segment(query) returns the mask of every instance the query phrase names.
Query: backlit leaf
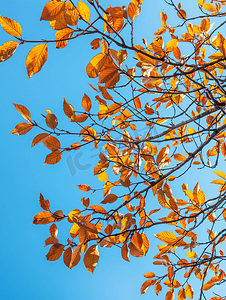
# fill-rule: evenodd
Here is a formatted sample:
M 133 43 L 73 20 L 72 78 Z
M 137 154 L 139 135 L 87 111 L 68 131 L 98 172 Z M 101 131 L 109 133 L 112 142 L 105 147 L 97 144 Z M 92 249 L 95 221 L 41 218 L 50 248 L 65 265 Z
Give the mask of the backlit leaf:
M 45 200 L 42 194 L 40 194 L 40 196 L 39 203 L 42 208 L 47 211 L 50 211 L 50 204 L 49 200 Z
M 21 123 L 17 125 L 16 126 L 12 132 L 11 133 L 11 134 L 20 135 L 24 135 L 28 132 L 33 128 L 33 125 L 31 124 L 25 123 Z
M 47 138 L 42 141 L 44 145 L 45 146 L 52 151 L 53 151 L 57 150 L 61 148 L 61 145 L 59 141 L 56 137 L 49 135 Z
M 5 43 L 0 46 L 0 62 L 3 62 L 8 59 L 12 57 L 12 56 L 16 50 L 19 44 L 19 42 L 13 41 L 9 41 Z
M 50 135 L 46 133 L 42 133 L 40 134 L 39 134 L 33 139 L 31 147 L 32 147 L 40 143 L 41 142 L 42 142 Z
M 20 37 L 22 36 L 22 29 L 19 23 L 9 18 L 0 16 L 0 23 L 3 29 L 9 34 L 13 36 Z
M 102 202 L 101 201 L 102 204 L 113 203 L 118 199 L 118 198 L 119 197 L 114 194 L 109 194 L 109 196 L 108 194 Z
M 26 119 L 29 123 L 31 120 L 31 116 L 30 112 L 26 107 L 22 105 L 16 104 L 13 103 L 13 104 L 16 108 L 19 113 L 21 114 L 24 119 Z
M 77 186 L 79 187 L 78 188 L 83 191 L 85 191 L 83 192 L 87 191 L 91 190 L 90 186 L 86 184 L 81 184 Z
M 96 245 L 92 245 L 86 252 L 84 256 L 84 262 L 86 269 L 92 273 L 93 273 L 95 269 L 99 259 L 99 253 L 98 246 Z
M 33 219 L 33 224 L 47 224 L 51 223 L 55 221 L 55 219 L 56 218 L 52 217 L 51 213 L 50 213 L 46 211 L 43 211 L 35 215 L 35 217 Z
M 193 295 L 194 293 L 192 288 L 188 283 L 185 288 L 185 293 L 187 297 L 187 298 L 192 299 L 193 299 Z
M 145 293 L 150 286 L 155 284 L 157 280 L 156 279 L 152 280 L 154 279 L 149 279 L 147 280 L 142 284 L 141 289 L 141 295 Z
M 58 30 L 55 35 L 56 44 L 56 48 L 61 49 L 67 46 L 68 42 L 72 36 L 72 35 L 74 31 L 70 28 L 65 28 L 61 30 Z
M 124 243 L 121 249 L 121 255 L 123 259 L 129 262 L 129 259 L 128 254 L 129 256 L 128 251 L 127 244 L 125 243 Z
M 72 249 L 73 248 L 69 247 L 64 251 L 63 256 L 63 260 L 65 265 L 69 268 L 71 260 L 72 253 Z
M 167 231 L 164 231 L 156 235 L 155 236 L 159 239 L 165 243 L 170 245 L 174 244 L 177 240 L 177 238 L 175 234 L 171 232 Z
M 89 112 L 91 108 L 92 104 L 92 103 L 89 97 L 85 94 L 84 95 L 82 101 L 82 105 L 85 111 Z
M 57 243 L 58 244 L 54 244 L 50 249 L 47 255 L 46 256 L 47 260 L 52 261 L 58 260 L 61 256 L 63 252 L 64 246 L 64 245 Z
M 67 117 L 69 118 L 73 117 L 72 116 L 75 112 L 75 111 L 72 105 L 67 102 L 65 98 L 64 97 L 63 108 L 64 112 Z
M 55 223 L 51 225 L 49 229 L 50 235 L 52 237 L 57 237 L 58 233 L 58 230 L 56 224 Z
M 102 214 L 107 214 L 106 210 L 102 207 L 98 205 L 94 205 L 90 206 L 90 207 L 94 212 Z
M 61 159 L 62 155 L 62 151 L 56 150 L 58 151 L 55 151 L 47 155 L 45 160 L 44 164 L 54 164 L 58 163 Z
M 99 72 L 105 63 L 107 59 L 107 55 L 101 53 L 99 54 L 98 54 L 94 57 L 93 57 L 88 65 L 87 64 L 86 70 L 88 77 L 92 78 L 96 78 L 98 76 Z
M 83 114 L 79 115 L 72 115 L 72 116 L 70 120 L 72 122 L 74 122 L 81 123 L 87 120 L 88 116 L 86 114 Z
M 45 5 L 43 10 L 42 13 L 40 20 L 44 20 L 49 21 L 55 20 L 58 15 L 63 11 L 65 6 L 65 2 L 63 1 L 51 0 L 53 1 L 50 1 Z
M 74 250 L 72 254 L 70 263 L 69 267 L 70 269 L 77 265 L 79 263 L 81 256 L 80 252 L 81 250 L 81 246 L 83 245 L 79 244 Z
M 90 18 L 90 10 L 88 6 L 83 2 L 80 0 L 79 1 L 77 5 L 77 10 L 78 10 L 81 17 L 88 22 L 89 22 Z
M 66 2 L 65 5 L 64 17 L 66 22 L 67 22 L 68 25 L 73 26 L 77 25 L 78 20 L 79 16 L 79 12 L 78 11 L 71 2 Z
M 26 61 L 26 65 L 28 76 L 28 78 L 32 77 L 32 76 L 40 71 L 46 61 L 48 57 L 48 48 L 46 44 L 40 44 L 31 49 L 27 56 Z

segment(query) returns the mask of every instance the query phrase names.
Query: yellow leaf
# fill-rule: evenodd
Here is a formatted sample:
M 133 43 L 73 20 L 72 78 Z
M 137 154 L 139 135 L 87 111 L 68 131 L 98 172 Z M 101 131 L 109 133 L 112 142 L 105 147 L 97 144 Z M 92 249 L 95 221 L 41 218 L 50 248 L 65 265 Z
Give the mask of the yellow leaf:
M 28 76 L 28 78 L 32 77 L 32 76 L 40 71 L 46 61 L 48 57 L 48 48 L 46 44 L 40 44 L 31 49 L 27 56 L 26 61 L 26 65 Z
M 156 237 L 165 243 L 171 245 L 176 243 L 177 242 L 177 238 L 175 234 L 171 232 L 165 231 L 164 231 L 154 236 Z
M 71 2 L 66 2 L 65 5 L 64 17 L 67 24 L 71 26 L 73 26 L 77 25 L 78 20 L 79 16 L 79 12 L 78 11 Z
M 167 53 L 171 52 L 176 48 L 177 48 L 178 41 L 176 40 L 178 39 L 174 39 L 172 40 L 167 43 L 165 48 Z
M 16 50 L 19 44 L 19 42 L 13 41 L 9 41 L 0 46 L 0 62 L 3 62 L 12 57 L 12 56 Z
M 55 35 L 56 44 L 56 48 L 61 49 L 67 46 L 68 42 L 70 39 L 74 31 L 70 28 L 65 28 L 61 30 L 58 30 Z
M 85 111 L 89 112 L 91 108 L 92 104 L 92 103 L 89 97 L 85 94 L 84 95 L 82 101 L 82 105 Z
M 197 256 L 195 252 L 193 251 L 189 251 L 186 253 L 189 258 L 192 259 L 196 258 Z
M 92 273 L 93 273 L 98 262 L 99 258 L 99 251 L 97 245 L 92 245 L 86 252 L 84 256 L 84 262 L 86 269 Z
M 224 172 L 220 171 L 214 171 L 214 172 L 216 175 L 221 177 L 226 180 L 226 174 Z
M 67 117 L 69 118 L 73 117 L 71 116 L 74 115 L 75 111 L 72 105 L 67 102 L 65 98 L 64 97 L 63 108 L 64 112 Z
M 79 1 L 77 6 L 77 10 L 78 10 L 81 17 L 88 22 L 89 22 L 90 18 L 90 10 L 88 6 L 83 2 L 80 0 Z
M 65 6 L 65 2 L 64 1 L 60 1 L 54 0 L 53 1 L 49 1 L 44 7 L 40 20 L 52 21 L 55 20 L 58 15 L 63 11 L 64 11 Z
M 56 150 L 58 151 L 55 151 L 47 155 L 45 160 L 44 164 L 54 164 L 58 163 L 61 159 L 62 155 L 62 151 Z
M 57 243 L 58 244 L 54 244 L 50 249 L 47 255 L 46 256 L 47 260 L 52 261 L 58 260 L 61 256 L 63 252 L 64 246 L 64 245 Z
M 103 182 L 107 182 L 108 180 L 108 174 L 105 172 L 100 173 L 102 174 L 98 174 L 98 179 Z
M 21 37 L 22 35 L 22 29 L 19 23 L 9 18 L 0 16 L 0 23 L 3 29 L 9 34 L 13 36 Z
M 133 20 L 139 15 L 139 10 L 138 6 L 139 2 L 136 0 L 132 0 L 129 5 L 128 7 L 128 11 L 127 12 L 130 19 Z
M 192 299 L 193 299 L 193 293 L 194 295 L 192 287 L 188 284 L 187 284 L 185 288 L 185 293 L 187 297 L 187 298 Z
M 212 12 L 216 11 L 216 8 L 211 4 L 210 4 L 206 3 L 208 4 L 203 4 L 202 7 L 206 10 L 210 12 Z
M 12 132 L 11 133 L 11 134 L 20 135 L 24 135 L 28 132 L 33 128 L 33 125 L 31 124 L 25 123 L 21 123 L 17 125 L 16 126 Z
M 50 25 L 53 30 L 61 30 L 67 27 L 67 23 L 65 19 L 64 12 L 61 12 L 56 18 L 55 20 L 51 21 L 50 20 Z
M 139 97 L 135 97 L 137 98 L 134 98 L 134 104 L 137 109 L 141 109 L 141 102 Z
M 205 202 L 205 196 L 204 192 L 200 189 L 198 192 L 197 196 L 199 204 L 202 206 Z

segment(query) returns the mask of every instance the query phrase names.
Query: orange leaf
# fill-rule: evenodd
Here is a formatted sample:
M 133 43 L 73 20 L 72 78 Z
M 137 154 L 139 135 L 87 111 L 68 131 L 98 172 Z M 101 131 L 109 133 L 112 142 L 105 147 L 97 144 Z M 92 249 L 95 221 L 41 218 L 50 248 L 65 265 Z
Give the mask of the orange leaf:
M 192 299 L 193 299 L 193 295 L 194 293 L 192 288 L 188 283 L 185 288 L 185 293 L 187 297 L 187 298 Z
M 82 204 L 86 207 L 88 207 L 90 202 L 90 200 L 88 197 L 86 200 L 84 196 L 81 200 Z
M 65 28 L 61 30 L 58 30 L 55 35 L 56 44 L 56 48 L 59 49 L 61 49 L 67 46 L 68 42 L 72 36 L 72 35 L 74 31 L 73 29 L 69 28 Z
M 22 29 L 19 23 L 9 18 L 0 16 L 0 23 L 3 29 L 9 34 L 13 36 L 21 37 L 22 35 Z
M 40 71 L 46 61 L 48 57 L 48 48 L 46 44 L 39 44 L 31 49 L 27 56 L 26 61 L 26 69 L 27 67 L 28 78 L 32 77 L 32 76 Z
M 97 50 L 95 49 L 99 48 L 101 41 L 101 39 L 99 38 L 97 38 L 93 40 L 90 45 L 92 46 L 92 49 Z
M 144 276 L 144 277 L 148 278 L 152 278 L 156 276 L 155 275 L 153 272 L 147 272 L 149 273 L 145 273 Z
M 46 124 L 49 128 L 54 129 L 56 128 L 58 124 L 58 120 L 56 116 L 54 114 L 48 113 L 47 112 L 46 120 Z
M 71 2 L 66 2 L 65 5 L 64 17 L 66 22 L 67 22 L 68 25 L 73 26 L 77 25 L 78 20 L 79 16 L 79 12 L 78 11 Z
M 78 188 L 83 191 L 85 192 L 91 190 L 90 186 L 86 184 L 82 184 L 78 185 Z
M 16 108 L 18 112 L 22 115 L 22 117 L 28 121 L 30 124 L 31 119 L 31 115 L 29 110 L 24 106 L 23 105 L 15 104 L 13 102 L 13 104 Z
M 51 223 L 55 221 L 55 219 L 56 218 L 52 217 L 51 213 L 50 213 L 46 211 L 43 211 L 37 214 L 36 215 L 33 220 L 33 224 L 47 224 Z
M 139 97 L 135 97 L 137 98 L 134 98 L 134 104 L 137 109 L 141 109 L 141 102 Z
M 33 139 L 31 147 L 32 147 L 40 143 L 41 142 L 42 142 L 50 135 L 46 133 L 42 133 L 40 134 L 39 134 Z
M 102 202 L 101 201 L 102 204 L 113 203 L 118 199 L 118 198 L 119 197 L 114 194 L 109 194 L 109 196 L 108 194 Z
M 182 19 L 186 19 L 186 12 L 185 11 L 180 9 L 177 13 L 178 17 Z
M 49 229 L 49 230 L 51 237 L 57 237 L 58 231 L 56 224 L 55 223 L 51 225 Z
M 142 257 L 144 254 L 143 250 L 139 249 L 131 242 L 128 244 L 128 246 L 130 250 L 130 254 L 135 257 Z
M 16 50 L 19 44 L 19 42 L 13 41 L 9 41 L 5 43 L 0 46 L 0 62 L 3 62 L 11 57 L 12 57 L 12 56 Z
M 82 123 L 83 122 L 87 120 L 88 116 L 86 114 L 82 114 L 80 115 L 73 115 L 70 120 L 72 122 Z
M 77 10 L 78 10 L 81 17 L 88 22 L 89 22 L 90 18 L 90 10 L 88 6 L 83 2 L 80 0 L 79 1 L 77 5 Z
M 46 239 L 45 242 L 45 246 L 52 245 L 53 244 L 57 244 L 58 243 L 58 239 L 54 237 L 50 237 Z
M 155 291 L 157 296 L 162 289 L 162 287 L 160 283 L 160 282 L 157 282 L 155 285 Z
M 128 254 L 128 250 L 127 245 L 128 244 L 124 243 L 121 249 L 121 255 L 123 259 L 129 262 Z
M 46 256 L 47 260 L 52 261 L 58 260 L 61 256 L 63 252 L 64 246 L 64 245 L 57 243 L 58 244 L 54 244 L 50 249 L 47 255 Z
M 44 20 L 49 21 L 55 20 L 58 15 L 63 11 L 64 11 L 65 6 L 65 2 L 64 1 L 60 1 L 54 0 L 53 1 L 49 1 L 44 7 L 40 20 Z
M 165 297 L 165 300 L 174 300 L 175 294 L 174 295 L 174 290 L 172 289 L 170 289 L 167 293 Z
M 61 30 L 67 27 L 67 25 L 64 14 L 63 12 L 61 13 L 57 16 L 55 20 L 51 21 L 50 20 L 50 25 L 53 30 Z
M 89 97 L 85 94 L 84 95 L 82 101 L 82 105 L 85 111 L 89 112 L 91 108 L 92 104 L 92 103 Z
M 175 49 L 177 48 L 178 41 L 176 40 L 178 39 L 174 39 L 170 41 L 166 44 L 165 48 L 167 53 L 171 52 Z
M 31 124 L 25 123 L 21 123 L 17 125 L 16 126 L 12 132 L 11 133 L 11 134 L 20 135 L 24 135 L 28 132 L 33 128 L 33 125 Z
M 50 211 L 50 204 L 49 200 L 45 200 L 42 194 L 40 192 L 40 196 L 39 203 L 41 207 L 42 208 L 47 211 Z
M 94 57 L 93 57 L 88 65 L 87 64 L 86 70 L 88 77 L 93 78 L 99 77 L 98 76 L 98 74 L 101 69 L 105 63 L 107 59 L 107 55 L 106 55 L 102 53 L 98 54 Z
M 42 141 L 44 145 L 45 146 L 52 151 L 53 151 L 57 150 L 61 148 L 61 145 L 59 141 L 56 137 L 52 136 L 49 135 L 49 136 Z
M 183 161 L 187 158 L 182 155 L 180 154 L 175 154 L 174 157 L 175 160 L 178 161 Z
M 129 5 L 128 7 L 128 11 L 127 12 L 130 19 L 133 20 L 137 17 L 139 13 L 138 12 L 138 1 L 136 0 L 132 0 Z
M 210 12 L 212 12 L 216 11 L 216 8 L 211 4 L 210 4 L 206 3 L 208 4 L 203 4 L 202 7 L 206 10 Z
M 71 260 L 72 253 L 72 249 L 73 248 L 69 247 L 64 251 L 63 258 L 64 264 L 69 268 Z
M 175 234 L 171 232 L 165 231 L 164 231 L 154 236 L 156 237 L 165 243 L 170 245 L 174 244 L 177 240 L 177 238 Z
M 62 151 L 57 150 L 47 155 L 45 160 L 44 164 L 54 164 L 58 163 L 61 159 L 62 155 Z
M 93 205 L 89 207 L 94 211 L 94 212 L 102 214 L 107 214 L 106 210 L 100 206 L 98 205 Z
M 70 263 L 69 267 L 70 269 L 77 265 L 79 263 L 81 256 L 81 254 L 80 253 L 82 244 L 79 244 L 75 249 L 72 254 Z
M 157 280 L 157 279 L 152 280 L 154 279 L 149 279 L 147 280 L 143 283 L 143 284 L 141 288 L 141 295 L 145 293 L 150 286 L 155 284 Z
M 93 273 L 95 268 L 97 264 L 99 259 L 99 255 L 98 246 L 96 245 L 92 245 L 86 252 L 84 256 L 84 262 L 86 269 L 92 273 Z

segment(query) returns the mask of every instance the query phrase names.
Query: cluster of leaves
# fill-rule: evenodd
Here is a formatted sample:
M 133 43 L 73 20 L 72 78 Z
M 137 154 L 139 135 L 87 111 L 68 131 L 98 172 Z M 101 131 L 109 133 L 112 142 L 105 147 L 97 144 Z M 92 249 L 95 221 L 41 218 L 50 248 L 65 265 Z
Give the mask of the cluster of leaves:
M 42 143 L 52 152 L 46 156 L 45 164 L 54 164 L 60 161 L 63 153 L 80 149 L 92 144 L 96 147 L 103 141 L 106 155 L 100 152 L 98 161 L 94 168 L 94 174 L 99 179 L 103 196 L 101 203 L 90 205 L 90 199 L 82 197 L 83 210 L 75 208 L 65 216 L 61 210 L 51 213 L 49 201 L 40 196 L 40 204 L 43 210 L 34 217 L 33 224 L 52 224 L 49 229 L 50 235 L 45 241 L 46 245 L 52 245 L 47 255 L 48 260 L 53 261 L 59 259 L 63 253 L 64 264 L 69 268 L 76 266 L 84 253 L 84 265 L 90 272 L 94 271 L 99 259 L 99 247 L 120 247 L 122 259 L 129 261 L 129 254 L 135 257 L 142 257 L 147 254 L 149 247 L 148 229 L 164 225 L 166 229 L 154 236 L 165 244 L 157 246 L 159 251 L 154 257 L 154 265 L 160 265 L 166 268 L 161 275 L 149 271 L 144 275 L 147 279 L 141 287 L 141 295 L 153 284 L 157 296 L 162 289 L 163 283 L 167 287 L 165 299 L 172 300 L 178 288 L 177 298 L 181 300 L 194 298 L 194 294 L 190 279 L 194 277 L 200 281 L 200 299 L 206 299 L 206 291 L 226 281 L 226 274 L 221 266 L 225 259 L 224 251 L 218 246 L 226 241 L 225 228 L 215 233 L 214 228 L 221 222 L 226 223 L 225 197 L 226 175 L 219 170 L 214 173 L 223 179 L 216 179 L 211 183 L 221 185 L 215 198 L 208 199 L 197 183 L 192 192 L 186 183 L 182 185 L 183 199 L 178 199 L 170 186 L 170 182 L 175 181 L 183 175 L 188 176 L 197 168 L 216 168 L 220 159 L 226 157 L 226 126 L 225 109 L 226 101 L 225 78 L 226 40 L 219 31 L 225 22 L 220 23 L 216 28 L 212 28 L 211 20 L 225 17 L 226 13 L 222 11 L 226 1 L 214 1 L 207 3 L 203 0 L 197 1 L 201 16 L 188 18 L 180 3 L 176 6 L 172 0 L 167 3 L 175 10 L 179 25 L 169 26 L 166 12 L 160 14 L 161 26 L 154 34 L 153 41 L 149 44 L 145 38 L 142 45 L 134 45 L 133 35 L 135 20 L 141 12 L 143 0 L 132 0 L 128 6 L 103 8 L 97 0 L 88 0 L 88 5 L 79 0 L 77 6 L 71 1 L 52 0 L 46 4 L 41 15 L 41 20 L 49 21 L 52 29 L 56 30 L 55 39 L 44 42 L 40 41 L 27 55 L 26 66 L 29 77 L 40 71 L 48 56 L 48 43 L 55 42 L 57 48 L 64 48 L 69 41 L 77 39 L 81 36 L 97 34 L 99 37 L 91 41 L 92 49 L 100 51 L 88 63 L 86 71 L 89 78 L 96 78 L 95 85 L 90 85 L 96 94 L 94 101 L 85 93 L 82 102 L 83 111 L 77 110 L 64 98 L 63 109 L 66 117 L 77 125 L 78 131 L 72 132 L 58 127 L 58 118 L 48 110 L 44 118 L 48 128 L 42 127 L 33 120 L 28 109 L 22 105 L 14 104 L 16 108 L 28 123 L 19 123 L 11 133 L 18 135 L 24 135 L 34 127 L 42 131 L 32 140 L 32 146 Z M 0 46 L 0 62 L 10 58 L 18 46 L 30 42 L 23 39 L 21 27 L 17 22 L 5 17 L 0 17 L 0 23 L 6 32 L 15 37 L 18 41 L 10 41 Z M 71 224 L 70 235 L 65 244 L 58 243 L 56 222 L 66 220 Z M 76 137 L 76 142 L 66 147 L 61 146 L 60 137 L 65 134 Z M 81 191 L 93 194 L 98 189 L 83 183 L 77 186 Z M 146 202 L 151 192 L 156 199 L 150 211 Z M 144 125 L 148 132 L 142 136 L 136 135 Z M 211 300 L 218 300 L 222 297 L 215 295 Z M 136 67 L 130 58 L 135 55 Z M 203 232 L 207 232 L 203 242 Z M 206 52 L 212 53 L 206 58 Z M 131 39 L 127 41 L 128 32 Z M 128 89 L 131 95 L 128 100 Z M 124 65 L 125 60 L 130 67 Z

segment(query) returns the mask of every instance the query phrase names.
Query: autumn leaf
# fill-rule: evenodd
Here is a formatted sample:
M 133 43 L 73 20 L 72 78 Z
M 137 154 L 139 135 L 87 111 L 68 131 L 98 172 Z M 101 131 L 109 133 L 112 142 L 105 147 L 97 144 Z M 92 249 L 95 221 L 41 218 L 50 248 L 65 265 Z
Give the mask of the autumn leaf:
M 51 113 L 47 113 L 46 120 L 46 124 L 49 128 L 54 129 L 56 128 L 58 124 L 58 120 L 56 116 L 55 115 Z
M 64 15 L 65 20 L 68 25 L 73 26 L 77 25 L 77 24 L 79 17 L 79 13 L 78 11 L 71 2 L 65 2 L 65 6 Z
M 107 214 L 106 210 L 102 207 L 98 205 L 94 205 L 90 206 L 90 207 L 94 212 L 102 214 Z
M 92 104 L 92 103 L 89 97 L 85 94 L 84 95 L 82 101 L 82 105 L 85 111 L 89 112 L 91 108 Z
M 57 150 L 61 148 L 61 145 L 59 141 L 56 137 L 49 135 L 47 135 L 49 136 L 45 138 L 42 142 L 44 145 L 45 146 L 52 151 L 53 151 Z
M 63 108 L 64 112 L 67 117 L 69 118 L 73 117 L 71 116 L 74 115 L 75 111 L 72 105 L 67 102 L 65 98 L 64 97 Z
M 40 192 L 40 196 L 39 203 L 41 207 L 42 208 L 47 211 L 50 211 L 50 204 L 49 200 L 45 200 L 42 194 Z
M 33 125 L 31 124 L 25 123 L 21 123 L 17 125 L 16 126 L 12 132 L 11 133 L 11 134 L 20 135 L 24 135 L 28 132 L 33 128 Z
M 58 234 L 58 230 L 56 224 L 52 224 L 49 229 L 50 235 L 51 237 L 55 237 L 56 238 Z
M 62 151 L 57 150 L 47 155 L 45 160 L 44 164 L 54 164 L 58 163 L 61 159 L 62 155 Z
M 51 223 L 55 221 L 55 219 L 56 218 L 52 217 L 52 214 L 46 211 L 43 211 L 37 214 L 36 215 L 33 220 L 33 224 L 47 224 Z
M 141 288 L 141 295 L 145 293 L 146 293 L 147 290 L 150 286 L 155 284 L 157 280 L 156 279 L 152 280 L 154 279 L 150 279 L 146 280 L 143 284 Z
M 84 256 L 84 262 L 86 269 L 92 273 L 93 273 L 99 260 L 99 253 L 98 246 L 96 245 L 92 245 L 86 252 Z
M 42 142 L 50 135 L 46 133 L 42 133 L 40 134 L 39 134 L 33 139 L 31 147 L 32 147 L 40 143 L 41 142 Z
M 85 191 L 83 192 L 87 191 L 91 190 L 90 186 L 86 184 L 81 184 L 77 186 L 79 187 L 78 188 L 83 191 Z
M 81 248 L 82 245 L 80 244 L 78 245 L 77 246 L 72 253 L 71 258 L 71 260 L 69 266 L 70 269 L 77 265 L 79 263 L 81 256 L 80 254 Z
M 121 249 L 121 255 L 123 259 L 129 262 L 129 257 L 128 254 L 129 256 L 127 245 L 128 244 L 124 243 Z
M 61 49 L 67 46 L 68 42 L 72 36 L 74 31 L 70 28 L 65 28 L 61 30 L 58 30 L 55 35 L 56 44 L 56 48 L 59 49 Z
M 118 197 L 117 195 L 113 194 L 109 194 L 109 196 L 108 194 L 102 202 L 101 201 L 102 204 L 113 203 L 116 201 L 117 201 Z
M 43 10 L 42 13 L 40 20 L 52 21 L 55 20 L 58 15 L 63 11 L 65 6 L 65 2 L 63 1 L 51 0 L 53 1 L 50 1 L 45 5 Z
M 26 61 L 26 65 L 28 76 L 28 78 L 32 77 L 32 76 L 40 71 L 46 61 L 48 57 L 48 48 L 46 44 L 40 44 L 31 49 L 27 56 Z
M 94 57 L 93 57 L 88 65 L 87 64 L 86 71 L 89 78 L 96 78 L 98 76 L 99 72 L 104 65 L 107 59 L 107 56 L 105 54 L 101 53 L 99 54 L 98 54 Z
M 54 237 L 50 237 L 46 239 L 45 242 L 45 247 L 49 245 L 57 244 L 58 243 L 58 239 Z
M 58 260 L 61 256 L 63 252 L 64 248 L 64 245 L 57 243 L 58 244 L 54 244 L 50 249 L 47 255 L 46 256 L 47 260 L 52 261 Z
M 13 36 L 20 37 L 22 36 L 22 29 L 19 23 L 9 18 L 0 16 L 0 23 L 3 29 L 9 34 Z
M 4 62 L 5 61 L 12 57 L 12 56 L 16 50 L 19 44 L 19 42 L 14 41 L 10 41 L 5 43 L 0 46 L 0 62 Z
M 90 18 L 90 10 L 88 6 L 83 2 L 80 0 L 79 1 L 77 5 L 77 9 L 81 17 L 88 22 L 89 22 Z
M 63 256 L 63 260 L 65 265 L 66 265 L 69 269 L 71 260 L 72 252 L 72 248 L 70 246 L 64 251 Z

